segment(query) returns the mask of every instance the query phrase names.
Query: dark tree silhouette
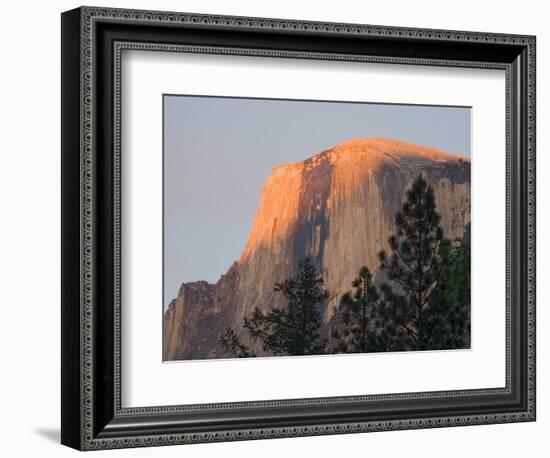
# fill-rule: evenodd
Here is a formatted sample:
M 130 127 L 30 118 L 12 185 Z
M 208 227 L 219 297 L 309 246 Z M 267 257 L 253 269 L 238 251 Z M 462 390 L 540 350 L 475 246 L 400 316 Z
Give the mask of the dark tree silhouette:
M 253 310 L 252 314 L 244 319 L 243 326 L 247 331 L 251 342 L 261 342 L 263 351 L 276 355 L 306 355 L 319 354 L 325 351 L 326 341 L 320 337 L 321 317 L 320 310 L 323 302 L 329 295 L 323 286 L 323 279 L 316 270 L 310 258 L 305 258 L 299 262 L 297 275 L 280 283 L 275 283 L 274 290 L 281 293 L 287 299 L 287 308 L 274 308 L 267 312 L 263 312 L 258 306 Z M 226 353 L 239 357 L 254 356 L 238 338 L 233 330 L 228 327 L 221 341 Z
M 356 292 L 347 292 L 342 297 L 337 312 L 340 316 L 341 322 L 341 326 L 337 327 L 332 333 L 335 343 L 333 350 L 336 353 L 345 353 L 364 352 L 371 351 L 371 346 L 377 346 L 377 341 L 372 339 L 371 326 L 370 326 L 373 319 L 373 311 L 376 307 L 379 296 L 377 289 L 372 282 L 372 275 L 367 267 L 363 265 L 358 273 L 358 277 L 351 283 Z
M 439 295 L 438 290 L 442 281 L 442 275 L 444 268 L 440 250 L 444 241 L 443 231 L 439 224 L 441 219 L 436 210 L 434 192 L 420 174 L 406 194 L 406 200 L 395 220 L 397 233 L 388 240 L 393 253 L 389 258 L 383 250 L 379 254 L 381 265 L 389 280 L 381 286 L 384 299 L 376 309 L 378 330 L 377 337 L 380 347 L 389 350 L 421 350 L 430 348 L 430 334 L 435 323 L 433 319 L 436 308 L 434 298 Z
M 247 346 L 243 344 L 235 333 L 234 330 L 228 327 L 225 332 L 221 339 L 221 343 L 226 352 L 231 355 L 238 358 L 253 357 L 257 355 L 250 350 Z
M 447 349 L 470 348 L 470 308 L 471 303 L 470 288 L 470 249 L 468 237 L 453 242 L 446 240 L 441 245 L 440 254 L 442 261 L 442 267 L 439 285 L 430 300 L 430 308 L 431 312 L 426 322 L 426 337 L 428 349 Z M 469 233 L 469 226 L 465 231 Z

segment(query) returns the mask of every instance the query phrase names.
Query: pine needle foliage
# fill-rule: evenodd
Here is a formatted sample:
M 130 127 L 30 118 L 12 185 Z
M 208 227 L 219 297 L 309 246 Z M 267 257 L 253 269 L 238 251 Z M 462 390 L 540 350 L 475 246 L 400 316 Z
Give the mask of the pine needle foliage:
M 337 312 L 340 316 L 341 326 L 334 329 L 332 333 L 335 343 L 332 351 L 335 353 L 361 353 L 375 350 L 377 346 L 377 342 L 373 339 L 372 328 L 373 318 L 374 320 L 373 312 L 377 306 L 379 295 L 377 288 L 373 284 L 373 277 L 368 267 L 364 266 L 359 269 L 357 278 L 353 280 L 352 284 L 354 292 L 348 291 L 342 297 Z
M 243 319 L 243 326 L 247 331 L 250 340 L 255 343 L 260 342 L 264 352 L 274 355 L 312 355 L 324 353 L 326 348 L 326 339 L 321 338 L 320 331 L 322 322 L 321 315 L 322 304 L 329 297 L 329 292 L 324 288 L 322 276 L 318 273 L 311 259 L 307 257 L 299 262 L 297 275 L 275 284 L 274 289 L 285 297 L 287 304 L 286 308 L 273 308 L 267 312 L 262 311 L 259 307 L 255 308 L 252 313 Z M 247 353 L 252 353 L 240 341 L 233 330 L 228 328 L 222 338 L 222 344 L 226 352 L 235 356 L 246 357 Z
M 437 211 L 433 190 L 420 174 L 406 193 L 406 200 L 395 219 L 396 233 L 389 238 L 389 245 L 393 252 L 389 257 L 383 250 L 379 254 L 381 267 L 387 275 L 389 281 L 381 285 L 383 299 L 376 311 L 377 337 L 381 348 L 397 351 L 404 350 L 424 350 L 431 347 L 430 339 L 438 307 L 433 299 L 438 296 L 444 270 L 444 264 L 440 251 L 444 243 L 443 231 L 440 225 L 441 218 Z

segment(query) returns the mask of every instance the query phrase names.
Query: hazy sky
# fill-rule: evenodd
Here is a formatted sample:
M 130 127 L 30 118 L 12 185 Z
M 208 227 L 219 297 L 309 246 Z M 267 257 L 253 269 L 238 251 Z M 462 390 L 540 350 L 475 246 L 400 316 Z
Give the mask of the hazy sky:
M 385 137 L 435 147 L 448 152 L 470 156 L 470 108 L 375 104 L 340 102 L 322 102 L 164 95 L 164 307 L 175 297 L 182 282 L 201 280 L 215 283 L 239 256 L 245 244 L 259 198 L 260 188 L 274 166 L 303 160 L 343 141 L 361 137 Z

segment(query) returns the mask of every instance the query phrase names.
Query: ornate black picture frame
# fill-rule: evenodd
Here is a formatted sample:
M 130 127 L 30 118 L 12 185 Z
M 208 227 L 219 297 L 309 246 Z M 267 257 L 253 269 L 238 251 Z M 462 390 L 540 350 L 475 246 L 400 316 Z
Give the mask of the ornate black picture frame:
M 497 423 L 535 421 L 535 37 L 527 36 L 282 20 L 82 7 L 62 14 L 62 444 L 83 450 L 238 440 Z M 123 49 L 314 59 L 500 69 L 506 72 L 507 227 L 506 232 L 506 384 L 504 388 L 341 397 L 131 408 L 121 407 L 120 298 L 120 56 Z

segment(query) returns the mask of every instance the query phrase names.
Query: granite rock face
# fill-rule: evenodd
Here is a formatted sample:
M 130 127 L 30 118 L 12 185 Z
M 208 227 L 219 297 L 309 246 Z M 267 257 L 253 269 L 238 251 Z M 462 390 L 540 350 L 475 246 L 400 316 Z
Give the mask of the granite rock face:
M 323 321 L 328 324 L 341 295 L 351 288 L 351 283 L 361 265 L 366 265 L 374 272 L 378 267 L 377 253 L 382 249 L 389 250 L 388 237 L 395 231 L 394 219 L 405 198 L 405 192 L 420 172 L 434 189 L 438 211 L 442 217 L 441 224 L 447 238 L 462 237 L 465 227 L 470 221 L 470 159 L 431 148 L 380 138 L 362 138 L 340 144 L 302 162 L 276 167 L 264 185 L 247 243 L 240 256 L 216 284 L 197 282 L 182 284 L 177 297 L 171 303 L 165 315 L 164 344 L 164 360 L 217 358 L 224 356 L 219 340 L 227 326 L 232 326 L 246 343 L 246 334 L 242 332 L 242 320 L 257 306 L 265 310 L 285 305 L 282 297 L 273 291 L 273 284 L 294 274 L 299 259 L 310 256 L 325 279 L 325 286 L 332 294 L 324 306 Z

